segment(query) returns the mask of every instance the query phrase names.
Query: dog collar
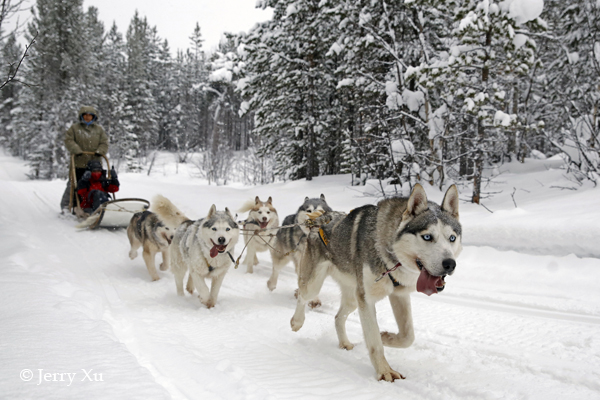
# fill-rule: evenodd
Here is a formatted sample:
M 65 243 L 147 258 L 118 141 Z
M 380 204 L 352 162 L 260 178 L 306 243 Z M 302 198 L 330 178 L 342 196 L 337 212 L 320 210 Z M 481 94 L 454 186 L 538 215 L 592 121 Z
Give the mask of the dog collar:
M 235 264 L 236 262 L 233 257 L 228 250 L 227 253 L 233 263 Z
M 236 262 L 233 257 L 228 250 L 227 252 L 226 252 L 234 264 L 236 263 Z M 209 265 L 208 268 L 210 273 L 211 272 L 216 268 Z
M 395 266 L 388 270 L 387 267 L 385 272 L 379 277 L 374 281 L 377 282 L 384 278 L 387 274 L 388 275 L 393 284 L 394 287 L 400 286 L 400 283 L 396 280 L 394 278 L 390 273 L 396 270 L 400 267 L 402 266 L 400 262 L 398 262 Z

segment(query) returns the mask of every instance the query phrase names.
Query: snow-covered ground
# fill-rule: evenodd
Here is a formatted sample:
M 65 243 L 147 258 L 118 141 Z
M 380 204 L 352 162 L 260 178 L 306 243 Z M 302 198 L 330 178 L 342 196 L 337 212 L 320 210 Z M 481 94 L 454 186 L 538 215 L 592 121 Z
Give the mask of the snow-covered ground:
M 328 278 L 321 293 L 322 308 L 307 311 L 306 324 L 297 334 L 291 331 L 289 324 L 294 308 L 295 275 L 291 264 L 283 270 L 277 289 L 270 293 L 266 286 L 271 264 L 267 253 L 259 254 L 260 264 L 250 276 L 243 267 L 228 272 L 215 309 L 205 309 L 194 296 L 177 297 L 171 272 L 159 272 L 161 279 L 152 283 L 141 258 L 130 261 L 125 230 L 75 231 L 75 221 L 57 215 L 65 181 L 29 181 L 22 161 L 0 154 L 0 398 L 15 399 L 366 399 L 600 399 L 600 196 L 600 189 L 577 185 L 565 178 L 559 159 L 506 165 L 487 191 L 499 193 L 483 202 L 487 208 L 461 202 L 464 249 L 455 274 L 448 278 L 445 292 L 430 297 L 416 293 L 412 295 L 416 340 L 409 349 L 384 349 L 389 363 L 407 379 L 390 383 L 377 381 L 364 344 L 357 312 L 348 317 L 348 335 L 357 346 L 351 351 L 339 350 L 333 322 L 340 298 L 336 284 Z M 321 177 L 313 180 L 279 183 L 261 187 L 211 186 L 194 176 L 193 168 L 177 167 L 165 155 L 149 175 L 120 173 L 122 189 L 118 196 L 150 198 L 163 193 L 191 218 L 204 217 L 212 203 L 235 210 L 250 198 L 272 196 L 281 218 L 295 211 L 305 196 L 315 197 L 323 192 L 333 209 L 345 211 L 377 200 L 364 194 L 374 187 L 350 187 L 348 176 Z M 382 330 L 396 330 L 388 301 L 378 303 L 378 319 Z M 444 192 L 425 186 L 430 199 L 440 201 Z M 470 191 L 461 187 L 461 198 L 468 200 Z

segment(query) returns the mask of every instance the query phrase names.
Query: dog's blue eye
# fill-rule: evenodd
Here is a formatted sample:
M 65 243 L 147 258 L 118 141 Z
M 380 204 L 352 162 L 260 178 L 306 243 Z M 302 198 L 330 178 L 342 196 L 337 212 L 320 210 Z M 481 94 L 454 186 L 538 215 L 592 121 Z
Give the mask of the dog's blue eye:
M 426 241 L 430 241 L 432 240 L 432 236 L 429 234 L 424 234 L 426 235 L 422 235 L 422 238 Z
M 226 228 L 226 231 L 230 231 L 230 228 Z
M 451 235 L 449 239 L 451 242 L 455 242 L 456 238 L 456 236 L 452 235 Z
M 213 227 L 212 229 L 213 231 L 217 231 L 217 228 Z

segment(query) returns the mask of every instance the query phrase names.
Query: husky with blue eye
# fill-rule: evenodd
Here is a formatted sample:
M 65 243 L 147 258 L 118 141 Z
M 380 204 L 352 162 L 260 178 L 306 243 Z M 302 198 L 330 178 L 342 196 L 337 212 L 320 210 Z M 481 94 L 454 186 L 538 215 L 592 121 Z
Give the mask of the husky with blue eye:
M 183 284 L 185 275 L 189 271 L 189 276 L 186 288 L 191 294 L 196 288 L 201 303 L 210 308 L 215 306 L 220 288 L 233 259 L 233 251 L 239 237 L 239 227 L 228 208 L 223 211 L 217 211 L 216 206 L 212 205 L 206 217 L 195 221 L 189 220 L 181 215 L 181 223 L 177 229 L 170 247 L 170 267 L 174 275 L 178 295 L 184 296 Z M 211 279 L 211 288 L 207 286 L 205 279 Z M 164 213 L 169 214 L 168 210 L 162 209 Z M 161 210 L 157 210 L 160 216 Z
M 441 205 L 428 201 L 423 186 L 416 184 L 409 198 L 389 198 L 381 201 L 376 205 L 368 205 L 354 209 L 347 216 L 339 213 L 330 215 L 328 223 L 315 222 L 321 226 L 321 230 L 309 233 L 298 271 L 298 299 L 296 311 L 291 321 L 292 331 L 299 331 L 305 320 L 305 304 L 316 297 L 327 275 L 331 275 L 341 288 L 341 304 L 334 321 L 340 348 L 350 350 L 354 347 L 347 335 L 345 326 L 348 315 L 358 308 L 360 321 L 369 355 L 379 380 L 393 381 L 404 378 L 388 364 L 383 351 L 384 346 L 404 348 L 410 346 L 414 339 L 410 294 L 415 291 L 430 295 L 443 291 L 446 277 L 455 271 L 457 258 L 461 251 L 461 228 L 458 209 L 459 201 L 457 187 L 453 185 L 447 190 Z M 375 303 L 387 296 L 389 299 L 398 328 L 398 333 L 380 332 L 376 317 Z

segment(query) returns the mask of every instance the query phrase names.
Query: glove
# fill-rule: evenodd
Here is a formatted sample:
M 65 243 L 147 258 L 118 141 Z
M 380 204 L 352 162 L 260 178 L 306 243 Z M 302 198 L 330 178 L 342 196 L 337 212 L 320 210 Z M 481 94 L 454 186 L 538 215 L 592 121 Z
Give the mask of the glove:
M 116 172 L 114 168 L 114 167 L 115 166 L 111 167 L 111 178 L 113 179 L 117 179 L 117 177 L 118 177 Z
M 83 174 L 82 179 L 83 180 L 88 182 L 91 177 L 91 172 L 89 171 L 87 171 Z

